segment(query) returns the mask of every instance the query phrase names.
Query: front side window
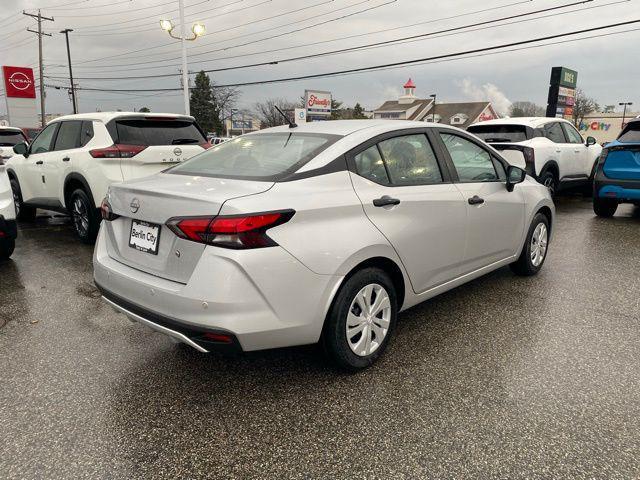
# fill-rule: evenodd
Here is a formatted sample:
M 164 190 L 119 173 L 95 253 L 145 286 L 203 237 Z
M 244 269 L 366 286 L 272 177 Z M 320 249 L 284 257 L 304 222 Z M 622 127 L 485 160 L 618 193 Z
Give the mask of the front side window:
M 383 160 L 378 149 L 377 145 L 375 145 L 358 154 L 354 157 L 356 170 L 359 175 L 379 184 L 389 184 L 389 180 Z
M 379 143 L 379 147 L 383 157 L 392 185 L 411 185 L 441 183 L 442 177 L 435 154 L 425 134 L 416 134 L 392 138 Z
M 553 122 L 547 124 L 543 126 L 545 137 L 555 143 L 567 143 L 561 126 L 559 122 Z
M 213 147 L 178 165 L 167 172 L 176 174 L 210 176 L 217 177 L 274 181 L 296 170 L 320 153 L 341 137 L 336 135 L 288 132 L 276 133 L 252 134 L 236 138 Z
M 55 135 L 56 130 L 58 127 L 59 123 L 55 123 L 46 127 L 36 138 L 33 142 L 30 149 L 30 154 L 36 154 L 48 152 L 52 149 L 52 141 Z
M 581 136 L 573 126 L 567 123 L 562 123 L 562 126 L 566 133 L 570 143 L 575 144 L 582 144 L 585 142 Z
M 58 151 L 65 150 L 74 149 L 79 147 L 81 127 L 82 123 L 81 121 L 65 121 L 61 123 L 56 140 L 54 150 Z
M 464 182 L 474 182 L 499 181 L 490 153 L 485 150 L 474 143 L 460 136 L 447 133 L 440 133 L 440 136 L 450 156 L 458 175 L 459 181 Z

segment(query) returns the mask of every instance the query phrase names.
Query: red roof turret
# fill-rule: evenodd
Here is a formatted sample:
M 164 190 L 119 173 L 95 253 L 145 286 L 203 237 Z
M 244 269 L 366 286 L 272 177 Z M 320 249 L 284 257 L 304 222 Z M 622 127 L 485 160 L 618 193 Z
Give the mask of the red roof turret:
M 403 88 L 417 88 L 410 77 L 409 79 L 406 84 L 405 84 Z

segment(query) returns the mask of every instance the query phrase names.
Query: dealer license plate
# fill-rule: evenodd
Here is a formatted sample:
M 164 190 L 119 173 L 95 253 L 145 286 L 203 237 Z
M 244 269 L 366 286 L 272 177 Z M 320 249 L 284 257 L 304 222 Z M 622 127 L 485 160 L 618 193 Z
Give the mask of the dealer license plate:
M 143 252 L 157 255 L 158 251 L 160 232 L 160 225 L 136 220 L 132 220 L 129 243 L 129 246 Z

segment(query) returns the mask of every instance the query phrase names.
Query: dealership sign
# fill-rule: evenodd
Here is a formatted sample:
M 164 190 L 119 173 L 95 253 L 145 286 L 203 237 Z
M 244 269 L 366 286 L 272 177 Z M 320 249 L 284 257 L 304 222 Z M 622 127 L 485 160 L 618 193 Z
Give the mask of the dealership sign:
M 33 68 L 14 66 L 2 66 L 2 70 L 3 82 L 8 119 L 10 125 L 23 128 L 32 128 L 38 126 L 38 118 L 36 108 L 36 92 Z
M 2 66 L 6 96 L 12 98 L 30 98 L 35 99 L 36 97 L 35 83 L 33 69 L 24 67 Z
M 321 91 L 305 90 L 305 105 L 308 117 L 329 117 L 331 114 L 331 107 L 332 99 L 331 92 Z

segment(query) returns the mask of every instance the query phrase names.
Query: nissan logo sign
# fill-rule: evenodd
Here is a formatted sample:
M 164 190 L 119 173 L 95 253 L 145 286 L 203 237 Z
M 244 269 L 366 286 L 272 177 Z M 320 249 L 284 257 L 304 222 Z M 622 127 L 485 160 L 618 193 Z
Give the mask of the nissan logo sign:
M 130 204 L 130 208 L 132 213 L 136 213 L 139 209 L 140 207 L 140 203 L 138 199 L 137 198 L 133 198 Z
M 31 85 L 31 80 L 25 73 L 19 72 L 15 72 L 9 77 L 8 81 L 15 89 L 20 90 L 24 90 L 28 89 Z
M 182 150 L 180 148 L 176 147 L 173 151 L 174 155 L 176 156 L 180 156 L 182 154 Z

